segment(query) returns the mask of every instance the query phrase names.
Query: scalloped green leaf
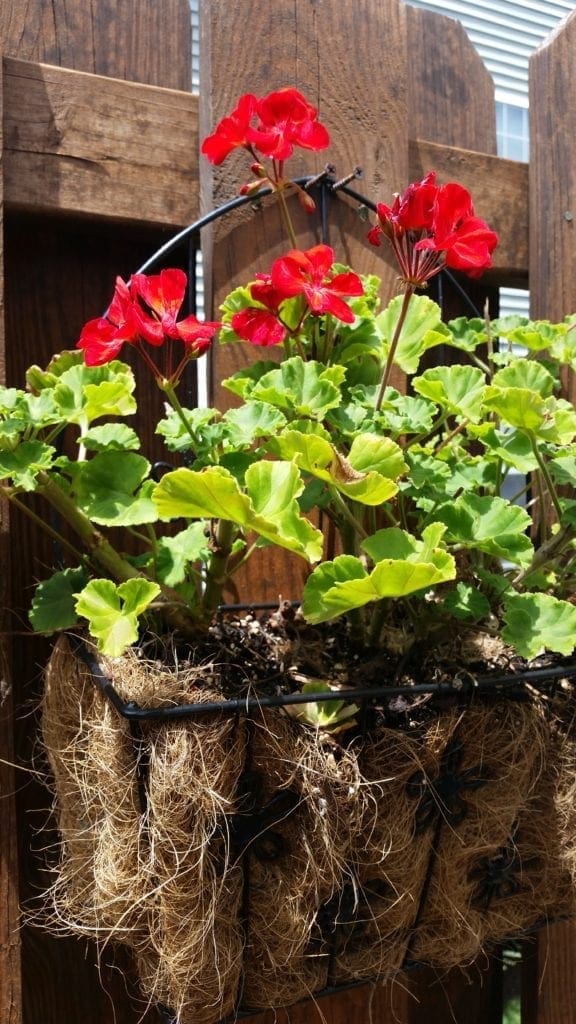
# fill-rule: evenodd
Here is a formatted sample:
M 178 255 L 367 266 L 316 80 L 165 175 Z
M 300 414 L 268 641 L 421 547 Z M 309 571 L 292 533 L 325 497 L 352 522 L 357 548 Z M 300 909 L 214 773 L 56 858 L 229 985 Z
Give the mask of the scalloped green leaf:
M 298 356 L 283 361 L 280 366 L 261 377 L 254 386 L 250 397 L 266 402 L 282 410 L 288 410 L 298 416 L 310 416 L 322 421 L 329 409 L 338 405 L 341 400 L 341 385 L 345 378 L 345 368 L 335 365 L 325 367 L 320 363 L 313 360 L 306 362 Z
M 126 526 L 156 522 L 158 517 L 151 495 L 154 486 L 153 482 L 147 480 L 151 465 L 144 457 L 134 452 L 116 451 L 104 451 L 89 460 L 73 467 L 74 479 L 74 488 L 79 506 L 92 521 L 101 525 L 114 526 Z
M 490 604 L 485 595 L 474 586 L 461 580 L 458 584 L 443 597 L 443 606 L 453 615 L 459 619 L 477 622 L 487 617 L 490 613 Z
M 224 439 L 228 438 L 234 448 L 250 446 L 256 439 L 275 435 L 286 423 L 286 418 L 281 411 L 261 401 L 247 401 L 241 407 L 228 410 L 223 416 L 224 432 Z
M 88 581 L 84 568 L 69 568 L 58 572 L 37 585 L 29 614 L 29 619 L 34 630 L 41 633 L 51 633 L 58 630 L 70 628 L 78 622 L 78 616 L 76 610 L 76 597 Z
M 111 657 L 120 657 L 126 649 L 138 639 L 140 617 L 160 593 L 159 584 L 140 578 L 133 578 L 118 585 L 107 579 L 99 579 L 91 580 L 76 598 L 76 610 L 79 615 L 87 619 L 91 635 L 97 640 L 98 650 Z
M 438 305 L 426 296 L 413 295 L 410 301 L 393 362 L 409 375 L 416 372 L 422 355 L 429 349 L 450 341 L 452 337 L 447 326 L 443 323 Z M 383 312 L 377 316 L 376 323 L 381 332 L 386 346 L 390 348 L 399 319 L 404 297 L 400 295 L 394 298 Z
M 158 542 L 155 561 L 156 573 L 159 579 L 168 586 L 174 587 L 186 580 L 187 576 L 187 568 L 190 563 L 207 561 L 209 553 L 209 540 L 206 522 L 201 521 L 192 523 L 186 528 L 175 535 L 161 538 Z
M 354 453 L 357 463 L 365 462 L 368 468 L 364 470 L 337 451 L 333 445 L 322 437 L 287 429 L 282 435 L 274 440 L 273 448 L 286 460 L 294 459 L 303 471 L 311 474 L 354 500 L 367 505 L 378 505 L 388 500 L 397 493 L 398 488 L 394 481 L 369 467 L 372 462 L 385 465 L 399 471 L 404 465 L 400 449 L 392 442 L 370 435 L 360 435 L 367 439 L 364 451 L 359 437 Z
M 513 646 L 521 656 L 529 660 L 536 657 L 544 648 L 568 657 L 573 653 L 576 643 L 576 607 L 570 603 L 547 594 L 526 594 L 508 593 L 504 599 L 504 613 L 505 627 L 502 634 L 505 641 Z
M 476 367 L 457 364 L 449 366 L 438 366 L 425 371 L 422 375 L 414 379 L 412 383 L 415 390 L 422 396 L 431 400 L 446 413 L 476 422 L 480 417 L 486 384 L 484 375 L 480 369 Z
M 479 550 L 498 558 L 504 559 L 521 566 L 529 565 L 533 555 L 533 546 L 526 532 L 531 524 L 531 518 L 524 509 L 499 497 L 481 496 L 471 493 L 462 495 L 450 504 L 446 504 L 436 511 L 435 517 L 447 526 L 449 540 L 464 547 Z
M 530 359 L 517 359 L 504 368 L 497 371 L 491 382 L 493 386 L 505 388 L 509 387 L 527 389 L 538 393 L 543 399 L 552 395 L 555 387 L 555 379 L 542 364 Z
M 431 524 L 423 541 L 419 541 L 404 531 L 394 528 L 382 531 L 365 541 L 362 547 L 369 553 L 380 554 L 386 550 L 387 556 L 379 560 L 369 573 L 360 559 L 349 555 L 338 556 L 331 562 L 325 562 L 316 568 L 307 580 L 304 590 L 302 609 L 305 618 L 314 624 L 329 620 L 368 603 L 385 598 L 400 598 L 456 578 L 455 560 L 446 550 L 434 546 L 444 531 L 442 524 Z
M 56 454 L 54 447 L 39 441 L 23 441 L 14 449 L 0 452 L 0 479 L 7 479 L 11 481 L 12 485 L 25 491 L 34 491 L 37 486 L 37 476 L 39 472 L 49 469 Z
M 123 423 L 107 423 L 92 428 L 85 433 L 82 439 L 85 448 L 90 451 L 100 452 L 108 450 L 138 451 L 141 446 L 140 440 L 135 430 Z
M 322 534 L 300 515 L 297 499 L 304 487 L 297 466 L 291 462 L 260 461 L 252 464 L 246 471 L 246 493 L 242 489 L 231 473 L 222 467 L 211 467 L 198 471 L 182 468 L 166 474 L 155 489 L 154 498 L 160 517 L 217 518 L 233 522 L 244 530 L 252 530 L 273 543 L 292 551 L 311 561 L 318 561 L 322 552 Z

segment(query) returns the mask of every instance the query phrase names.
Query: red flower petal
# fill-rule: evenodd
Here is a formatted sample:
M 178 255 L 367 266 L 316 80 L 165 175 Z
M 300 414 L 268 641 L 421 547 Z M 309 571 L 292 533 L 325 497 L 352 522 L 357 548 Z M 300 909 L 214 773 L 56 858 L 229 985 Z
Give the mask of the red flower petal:
M 219 122 L 213 134 L 204 140 L 201 147 L 201 152 L 215 165 L 220 165 L 234 149 L 248 145 L 247 133 L 258 102 L 254 94 L 245 94 L 240 98 L 234 111 Z
M 118 329 L 105 318 L 96 318 L 86 323 L 82 330 L 79 340 L 76 347 L 84 351 L 84 361 L 87 366 L 95 366 L 102 365 L 116 358 L 123 346 L 125 339 L 118 336 Z
M 287 331 L 274 314 L 267 310 L 250 307 L 237 313 L 232 317 L 231 324 L 232 328 L 239 337 L 257 346 L 266 347 L 282 343 L 286 339 Z

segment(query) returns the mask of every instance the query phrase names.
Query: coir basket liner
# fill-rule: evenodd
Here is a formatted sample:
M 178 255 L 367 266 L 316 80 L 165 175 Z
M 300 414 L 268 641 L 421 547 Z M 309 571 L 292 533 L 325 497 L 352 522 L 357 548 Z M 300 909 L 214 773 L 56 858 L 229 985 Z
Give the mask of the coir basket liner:
M 392 725 L 385 713 L 372 713 L 369 726 L 346 743 L 327 742 L 280 707 L 143 722 L 137 737 L 97 685 L 89 669 L 64 637 L 58 641 L 48 667 L 43 716 L 44 739 L 53 774 L 62 851 L 50 896 L 51 918 L 59 929 L 130 947 L 145 998 L 171 1008 L 180 1024 L 210 1024 L 240 1009 L 287 1005 L 331 985 L 386 978 L 418 962 L 444 969 L 470 961 L 485 947 L 572 912 L 576 842 L 572 811 L 575 780 L 570 724 L 571 697 L 560 686 L 554 698 L 524 689 L 513 697 L 484 696 L 402 713 Z M 198 690 L 186 675 L 146 667 L 133 657 L 101 665 L 122 698 L 144 709 L 218 699 L 219 693 Z

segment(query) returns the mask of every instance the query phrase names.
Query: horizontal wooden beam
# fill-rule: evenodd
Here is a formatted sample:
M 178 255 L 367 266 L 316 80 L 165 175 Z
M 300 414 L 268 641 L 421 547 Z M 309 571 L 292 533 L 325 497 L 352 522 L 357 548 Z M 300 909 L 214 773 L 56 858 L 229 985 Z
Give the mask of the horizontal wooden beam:
M 185 225 L 196 218 L 198 209 L 198 98 L 190 93 L 129 82 L 42 64 L 4 58 L 4 197 L 7 207 L 37 212 L 62 213 L 172 227 Z
M 4 58 L 5 145 L 4 158 L 5 204 L 10 209 L 64 214 L 161 226 L 176 230 L 198 217 L 198 97 L 189 93 L 138 84 L 46 65 Z M 477 212 L 499 231 L 500 241 L 491 278 L 497 283 L 523 287 L 528 283 L 528 165 L 484 154 L 414 139 L 409 143 L 411 180 L 415 180 L 434 167 L 440 180 L 458 180 L 472 191 Z

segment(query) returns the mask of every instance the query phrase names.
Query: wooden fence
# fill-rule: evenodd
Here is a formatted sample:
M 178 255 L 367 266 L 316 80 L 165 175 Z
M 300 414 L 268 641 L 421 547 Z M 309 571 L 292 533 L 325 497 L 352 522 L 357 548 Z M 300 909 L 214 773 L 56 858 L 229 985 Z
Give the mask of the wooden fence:
M 555 318 L 576 308 L 576 105 L 569 99 L 576 94 L 576 13 L 536 52 L 531 61 L 531 165 L 496 158 L 493 82 L 457 22 L 402 5 L 401 0 L 282 0 L 248 5 L 244 0 L 206 0 L 201 6 L 201 100 L 189 92 L 192 62 L 188 0 L 4 0 L 0 8 L 3 114 L 4 303 L 0 306 L 5 342 L 0 350 L 0 372 L 9 383 L 20 385 L 29 362 L 46 363 L 54 350 L 73 345 L 83 322 L 105 306 L 115 273 L 129 274 L 166 235 L 237 191 L 235 171 L 198 165 L 198 141 L 243 91 L 265 92 L 280 85 L 295 84 L 318 104 L 334 140 L 329 156 L 343 174 L 358 163 L 364 168 L 363 191 L 382 200 L 434 167 L 442 180 L 457 179 L 472 189 L 479 214 L 495 226 L 501 237 L 495 267 L 478 292 L 500 285 L 530 286 L 533 315 Z M 0 1022 L 12 1024 L 134 1024 L 140 1017 L 113 962 L 96 969 L 94 950 L 19 924 L 18 896 L 27 901 L 45 884 L 39 852 L 45 844 L 46 797 L 27 767 L 34 766 L 35 707 L 47 645 L 26 633 L 25 613 L 33 578 L 51 559 L 50 547 L 27 524 L 9 522 L 5 509 L 1 523 L 0 617 L 4 639 L 0 729 Z M 504 974 L 498 956 L 439 978 L 427 970 L 375 991 L 364 987 L 277 1015 L 280 1022 L 345 1024 L 501 1024 Z M 522 1024 L 574 1024 L 576 1020 L 576 925 L 554 925 L 526 943 L 522 990 Z M 277 241 L 274 230 L 241 218 L 237 228 L 215 231 L 206 260 L 217 282 L 245 279 L 252 265 L 267 266 Z M 394 269 L 350 233 L 346 256 L 356 269 L 384 274 L 384 291 L 394 292 Z M 230 370 L 234 355 L 225 350 L 214 367 L 214 381 Z M 274 1014 L 260 1014 L 252 1024 L 272 1024 Z M 26 767 L 16 774 L 10 766 L 15 757 Z M 314 169 L 309 159 L 295 172 Z

